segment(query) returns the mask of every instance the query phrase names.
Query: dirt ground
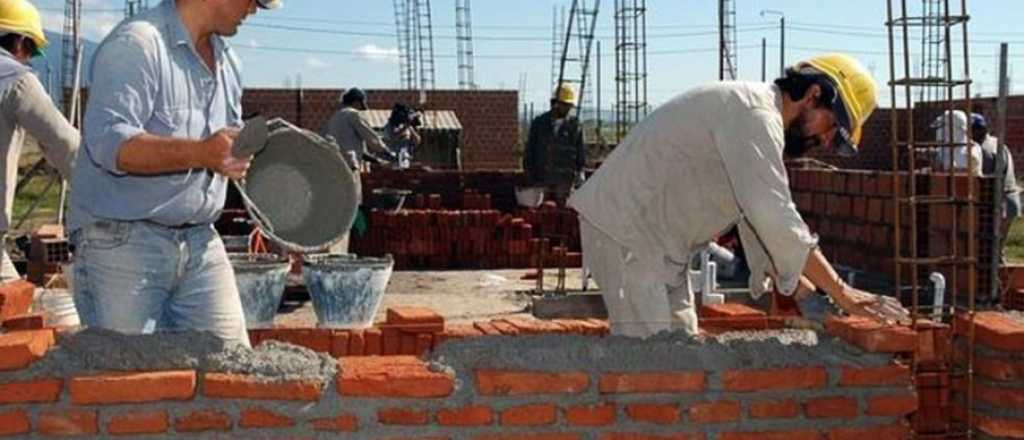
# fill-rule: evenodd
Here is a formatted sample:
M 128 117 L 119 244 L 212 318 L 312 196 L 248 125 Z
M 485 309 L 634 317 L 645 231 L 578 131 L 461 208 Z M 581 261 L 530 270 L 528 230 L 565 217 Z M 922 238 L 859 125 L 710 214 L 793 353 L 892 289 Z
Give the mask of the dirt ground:
M 382 321 L 389 306 L 422 306 L 431 308 L 451 322 L 463 322 L 512 316 L 529 313 L 530 296 L 526 292 L 535 288 L 536 280 L 523 280 L 524 275 L 535 272 L 530 270 L 447 271 L 401 271 L 393 273 L 376 320 Z M 316 325 L 316 318 L 311 301 L 286 301 L 275 319 L 275 325 L 285 327 L 311 327 Z M 566 274 L 566 289 L 580 289 L 582 271 L 578 269 L 569 269 Z M 555 270 L 545 272 L 545 288 L 553 290 L 558 282 Z M 592 282 L 589 288 L 595 288 Z

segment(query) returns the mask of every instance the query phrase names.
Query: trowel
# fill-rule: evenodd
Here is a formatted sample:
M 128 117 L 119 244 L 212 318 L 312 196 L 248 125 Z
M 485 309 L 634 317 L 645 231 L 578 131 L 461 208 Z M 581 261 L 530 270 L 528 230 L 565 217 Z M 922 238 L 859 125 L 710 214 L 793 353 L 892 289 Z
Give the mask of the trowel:
M 237 158 L 247 158 L 253 156 L 261 151 L 265 148 L 269 134 L 269 131 L 266 118 L 260 114 L 245 121 L 245 126 L 240 132 L 233 145 L 232 150 L 232 155 Z

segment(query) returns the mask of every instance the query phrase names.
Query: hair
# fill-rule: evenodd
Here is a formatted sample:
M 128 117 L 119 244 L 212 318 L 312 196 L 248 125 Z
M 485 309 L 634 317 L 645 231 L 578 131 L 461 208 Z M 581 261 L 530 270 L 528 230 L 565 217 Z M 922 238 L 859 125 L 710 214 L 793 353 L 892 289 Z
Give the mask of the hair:
M 802 73 L 792 67 L 786 69 L 784 77 L 774 80 L 774 82 L 791 100 L 796 101 L 804 98 L 810 87 L 816 84 L 820 87 L 822 92 L 817 101 L 817 105 L 829 107 L 836 97 L 836 90 L 831 80 L 825 75 L 817 73 Z
M 9 52 L 14 53 L 18 51 L 20 43 L 24 48 L 29 54 L 33 54 L 36 50 L 36 45 L 31 39 L 21 34 L 15 33 L 6 33 L 0 37 L 0 47 L 1 47 Z

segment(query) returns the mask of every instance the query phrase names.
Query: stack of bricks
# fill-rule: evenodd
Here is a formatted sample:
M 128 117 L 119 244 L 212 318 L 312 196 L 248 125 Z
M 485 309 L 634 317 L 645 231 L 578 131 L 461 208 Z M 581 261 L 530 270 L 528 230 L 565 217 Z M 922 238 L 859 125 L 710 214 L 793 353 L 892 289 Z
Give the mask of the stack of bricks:
M 1024 310 L 1024 264 L 1020 263 L 1005 263 L 1000 268 L 1000 303 L 1005 309 L 1012 310 Z
M 67 238 L 64 233 L 64 228 L 60 225 L 42 225 L 32 234 L 28 258 L 27 271 L 27 277 L 31 282 L 44 285 L 49 278 L 61 272 L 61 265 L 70 261 L 70 248 Z
M 797 207 L 813 232 L 819 234 L 823 251 L 830 260 L 854 269 L 893 277 L 893 258 L 895 246 L 895 202 L 893 196 L 894 174 L 887 172 L 844 170 L 793 169 L 789 170 L 791 188 Z M 968 216 L 966 208 L 943 204 L 922 205 L 917 212 L 918 257 L 943 257 L 955 254 L 963 258 L 970 243 L 967 239 Z M 993 243 L 995 225 L 991 201 L 993 179 L 979 177 L 974 183 L 977 210 L 974 246 L 978 255 L 977 274 L 977 291 L 980 298 L 988 298 L 993 286 L 992 277 L 996 261 Z M 952 183 L 948 175 L 935 174 L 917 177 L 916 192 L 931 197 L 966 197 L 967 178 L 959 175 Z M 967 271 L 957 272 L 954 286 L 952 271 L 947 265 L 927 266 L 920 277 L 925 283 L 930 272 L 942 272 L 948 284 L 959 292 L 965 292 L 968 284 Z M 911 212 L 905 203 L 901 208 L 900 245 L 905 255 L 910 255 Z M 902 194 L 907 194 L 910 182 L 906 174 L 898 174 Z M 954 237 L 954 220 L 957 233 Z
M 974 324 L 974 344 L 973 423 L 977 430 L 979 439 L 1024 439 L 1024 322 L 1020 314 L 992 312 L 976 313 Z M 966 356 L 966 349 L 971 330 L 969 321 L 962 316 L 957 322 L 956 330 L 958 339 L 956 355 L 962 358 Z M 958 379 L 955 383 L 956 400 L 963 401 L 967 389 L 964 381 Z

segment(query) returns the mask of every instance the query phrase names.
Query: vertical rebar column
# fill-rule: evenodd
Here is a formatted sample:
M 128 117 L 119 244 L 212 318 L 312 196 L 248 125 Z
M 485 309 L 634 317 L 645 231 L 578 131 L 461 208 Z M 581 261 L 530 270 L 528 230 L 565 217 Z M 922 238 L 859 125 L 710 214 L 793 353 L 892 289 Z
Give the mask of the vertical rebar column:
M 737 80 L 736 26 L 735 19 L 736 21 L 735 4 L 733 0 L 719 0 L 719 80 Z
M 65 9 L 64 25 L 62 39 L 61 76 L 61 96 L 66 115 L 70 110 L 71 104 L 68 98 L 72 92 L 69 88 L 73 87 L 75 68 L 75 62 L 78 56 L 78 49 L 81 43 L 81 20 L 82 0 L 66 0 Z
M 414 89 L 416 83 L 415 79 L 412 40 L 411 17 L 411 2 L 414 0 L 393 0 L 398 48 L 399 66 L 399 80 L 400 88 L 407 89 Z
M 458 63 L 458 75 L 459 87 L 462 89 L 472 89 L 476 88 L 474 80 L 474 62 L 473 58 L 474 54 L 472 36 L 471 13 L 471 0 L 456 0 L 456 21 L 457 41 Z

